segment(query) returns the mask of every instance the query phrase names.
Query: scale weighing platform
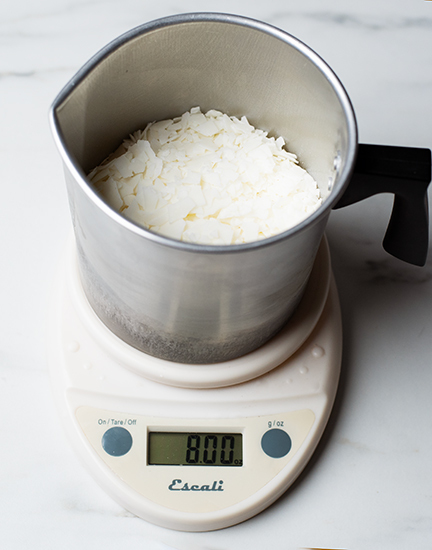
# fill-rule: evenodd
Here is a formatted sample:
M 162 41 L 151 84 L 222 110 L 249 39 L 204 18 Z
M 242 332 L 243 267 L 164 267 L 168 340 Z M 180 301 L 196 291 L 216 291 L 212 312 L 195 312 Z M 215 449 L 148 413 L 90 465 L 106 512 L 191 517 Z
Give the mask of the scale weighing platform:
M 335 399 L 341 364 L 342 332 L 337 290 L 332 276 L 328 246 L 324 237 L 303 298 L 295 313 L 283 330 L 265 345 L 241 358 L 213 365 L 184 365 L 155 358 L 133 348 L 114 335 L 99 319 L 88 303 L 81 285 L 74 242 L 69 243 L 57 275 L 49 318 L 48 355 L 55 398 L 67 433 L 75 450 L 99 485 L 127 510 L 148 521 L 163 527 L 185 531 L 208 531 L 227 527 L 251 518 L 272 504 L 295 481 L 310 459 L 324 431 Z

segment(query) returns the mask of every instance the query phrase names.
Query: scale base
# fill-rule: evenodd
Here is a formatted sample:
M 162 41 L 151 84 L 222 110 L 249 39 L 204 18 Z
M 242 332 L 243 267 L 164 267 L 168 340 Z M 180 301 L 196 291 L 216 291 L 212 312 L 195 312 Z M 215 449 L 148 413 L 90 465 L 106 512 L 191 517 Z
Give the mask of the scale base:
M 55 398 L 67 433 L 76 451 L 92 475 L 105 491 L 129 511 L 150 522 L 167 528 L 186 531 L 208 531 L 226 527 L 245 521 L 268 507 L 287 490 L 308 463 L 325 429 L 335 398 L 340 372 L 342 339 L 341 318 L 336 287 L 331 273 L 328 248 L 324 240 L 304 299 L 287 327 L 265 346 L 239 359 L 217 365 L 181 365 L 149 357 L 125 344 L 107 329 L 94 313 L 86 299 L 79 280 L 75 250 L 72 242 L 59 269 L 50 312 L 48 341 L 49 361 Z M 149 463 L 149 434 L 155 432 L 170 434 L 202 434 L 203 441 L 230 440 L 230 434 L 241 434 L 242 449 L 236 464 L 216 465 L 210 463 L 157 465 Z

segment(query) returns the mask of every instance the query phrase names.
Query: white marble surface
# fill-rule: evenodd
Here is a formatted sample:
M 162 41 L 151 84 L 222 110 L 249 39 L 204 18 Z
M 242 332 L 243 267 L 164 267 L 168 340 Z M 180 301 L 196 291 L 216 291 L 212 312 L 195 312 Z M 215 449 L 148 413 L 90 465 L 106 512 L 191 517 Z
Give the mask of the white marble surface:
M 251 2 L 245 0 L 215 1 L 72 0 L 25 0 L 0 3 L 0 168 L 2 196 L 0 210 L 2 267 L 0 273 L 0 544 L 3 549 L 144 549 L 213 550 L 278 548 L 326 548 L 398 550 L 432 547 L 432 255 L 424 268 L 411 267 L 385 255 L 380 244 L 391 206 L 390 197 L 378 197 L 331 214 L 328 232 L 342 307 L 345 335 L 342 379 L 334 413 L 322 444 L 300 481 L 270 509 L 242 525 L 212 533 L 179 533 L 156 527 L 130 515 L 102 492 L 78 462 L 62 431 L 52 399 L 45 350 L 45 316 L 54 269 L 71 227 L 61 164 L 48 125 L 48 107 L 63 86 L 92 54 L 121 33 L 151 19 L 175 13 L 205 10 L 243 14 L 277 25 L 309 44 L 334 68 L 349 92 L 359 121 L 360 141 L 432 148 L 432 1 L 424 0 L 326 0 Z

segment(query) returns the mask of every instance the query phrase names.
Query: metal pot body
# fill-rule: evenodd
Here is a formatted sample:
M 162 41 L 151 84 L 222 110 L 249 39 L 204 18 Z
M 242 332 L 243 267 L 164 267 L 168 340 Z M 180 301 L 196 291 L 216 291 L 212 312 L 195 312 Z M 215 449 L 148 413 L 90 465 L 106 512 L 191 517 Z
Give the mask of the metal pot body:
M 344 89 L 330 68 L 312 51 L 293 37 L 269 25 L 241 17 L 206 13 L 169 17 L 138 27 L 111 43 L 85 65 L 54 101 L 51 114 L 54 135 L 63 159 L 83 286 L 91 306 L 103 322 L 124 341 L 148 354 L 171 361 L 200 364 L 226 361 L 245 354 L 260 346 L 277 333 L 291 316 L 303 293 L 332 207 L 344 191 L 352 172 L 357 146 L 357 133 L 354 113 Z M 205 246 L 180 242 L 150 232 L 132 223 L 106 205 L 86 179 L 86 174 L 117 148 L 123 138 L 150 122 L 178 116 L 196 105 L 204 112 L 213 108 L 238 117 L 246 115 L 252 124 L 286 140 L 288 149 L 298 155 L 301 164 L 318 182 L 324 200 L 322 206 L 305 221 L 285 233 L 259 242 L 229 246 Z

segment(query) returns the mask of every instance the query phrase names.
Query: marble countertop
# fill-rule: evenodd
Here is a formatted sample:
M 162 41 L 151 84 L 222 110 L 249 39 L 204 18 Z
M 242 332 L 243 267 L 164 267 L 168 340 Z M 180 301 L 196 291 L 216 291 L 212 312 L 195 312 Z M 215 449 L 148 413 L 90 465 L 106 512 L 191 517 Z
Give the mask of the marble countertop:
M 332 213 L 327 230 L 343 316 L 344 346 L 341 382 L 332 417 L 317 452 L 297 483 L 271 508 L 241 525 L 210 533 L 180 533 L 151 525 L 127 512 L 99 488 L 74 455 L 60 425 L 50 386 L 45 346 L 47 306 L 55 268 L 71 227 L 61 162 L 48 125 L 48 108 L 61 88 L 89 58 L 112 39 L 143 22 L 175 13 L 201 11 L 204 4 L 195 0 L 168 1 L 108 0 L 25 0 L 0 4 L 0 174 L 3 193 L 0 208 L 2 267 L 0 273 L 0 468 L 0 542 L 5 550 L 71 548 L 204 550 L 313 548 L 402 550 L 432 546 L 432 254 L 423 268 L 409 266 L 387 255 L 380 246 L 392 205 L 391 196 L 380 196 Z M 432 148 L 432 0 L 367 0 L 349 3 L 343 0 L 321 0 L 257 2 L 207 0 L 205 10 L 246 15 L 280 27 L 310 45 L 331 65 L 344 84 L 356 110 L 361 142 Z

